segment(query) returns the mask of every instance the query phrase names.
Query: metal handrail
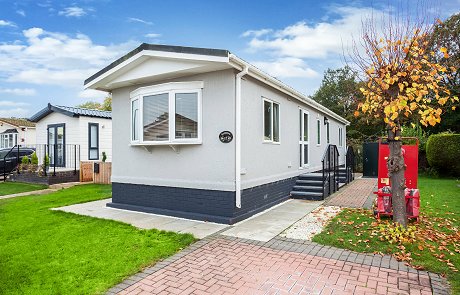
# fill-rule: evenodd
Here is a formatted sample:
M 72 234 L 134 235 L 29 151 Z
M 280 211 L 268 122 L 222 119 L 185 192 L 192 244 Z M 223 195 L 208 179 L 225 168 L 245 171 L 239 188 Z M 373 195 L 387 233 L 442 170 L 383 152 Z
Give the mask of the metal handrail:
M 326 149 L 323 155 L 322 160 L 322 170 L 323 194 L 323 198 L 327 197 L 332 193 L 337 191 L 339 187 L 339 154 L 338 149 L 336 145 L 329 144 Z M 327 191 L 325 190 L 327 185 Z
M 56 174 L 56 168 L 72 169 L 75 176 L 77 173 L 77 166 L 79 165 L 80 161 L 81 152 L 80 145 L 70 144 L 34 144 L 32 145 L 16 145 L 8 151 L 8 153 L 3 157 L 4 163 L 3 171 L 2 172 L 4 177 L 4 181 L 6 181 L 6 176 L 13 171 L 6 172 L 7 169 L 6 164 L 6 158 L 11 155 L 12 151 L 17 148 L 18 149 L 17 156 L 17 167 L 12 170 L 17 169 L 18 175 L 20 172 L 19 166 L 20 162 L 20 148 L 31 148 L 35 150 L 37 156 L 42 156 L 41 160 L 42 162 L 40 169 L 44 168 L 43 169 L 43 173 L 46 177 L 48 173 L 47 169 L 51 168 L 51 172 L 54 177 Z M 64 150 L 63 159 L 63 165 L 62 167 L 58 157 L 58 150 L 62 150 L 60 149 Z M 46 163 L 47 156 L 49 161 L 50 162 Z
M 350 183 L 354 178 L 354 174 L 356 162 L 355 161 L 355 156 L 353 148 L 354 147 L 348 146 L 346 156 L 346 167 L 347 179 L 347 183 Z

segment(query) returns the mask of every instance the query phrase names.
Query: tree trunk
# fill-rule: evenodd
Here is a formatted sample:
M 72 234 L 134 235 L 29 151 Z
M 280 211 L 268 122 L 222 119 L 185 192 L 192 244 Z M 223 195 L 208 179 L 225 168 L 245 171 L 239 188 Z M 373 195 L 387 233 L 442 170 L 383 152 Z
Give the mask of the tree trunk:
M 400 127 L 398 124 L 394 132 L 390 126 L 389 129 L 389 149 L 390 153 L 387 161 L 388 173 L 390 179 L 392 195 L 393 215 L 393 221 L 407 227 L 407 223 L 406 205 L 404 191 L 406 187 L 405 184 L 405 167 L 404 158 L 402 154 L 402 143 L 400 139 Z

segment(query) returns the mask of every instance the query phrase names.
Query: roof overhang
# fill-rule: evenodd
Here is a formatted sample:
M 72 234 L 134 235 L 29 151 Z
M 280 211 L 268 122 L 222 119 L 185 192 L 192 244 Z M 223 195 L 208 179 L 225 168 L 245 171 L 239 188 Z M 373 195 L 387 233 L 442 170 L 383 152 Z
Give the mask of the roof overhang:
M 110 92 L 115 89 L 128 86 L 137 85 L 162 81 L 169 79 L 227 69 L 234 68 L 240 71 L 247 67 L 248 69 L 248 75 L 316 109 L 325 115 L 330 117 L 346 125 L 351 123 L 307 96 L 297 91 L 245 61 L 225 50 L 172 46 L 142 44 L 142 45 L 103 69 L 86 80 L 84 83 L 85 88 Z
M 192 48 L 188 47 L 167 46 L 143 44 L 128 54 L 100 71 L 85 81 L 85 88 L 93 89 L 110 92 L 114 89 L 127 86 L 154 82 L 174 78 L 209 72 L 232 68 L 229 64 L 229 54 L 227 50 Z
M 48 105 L 28 119 L 33 122 L 37 122 L 44 118 L 50 114 L 54 112 L 60 113 L 70 117 L 77 117 L 79 116 L 71 112 L 64 110 L 61 109 L 54 106 L 49 103 L 48 104 Z

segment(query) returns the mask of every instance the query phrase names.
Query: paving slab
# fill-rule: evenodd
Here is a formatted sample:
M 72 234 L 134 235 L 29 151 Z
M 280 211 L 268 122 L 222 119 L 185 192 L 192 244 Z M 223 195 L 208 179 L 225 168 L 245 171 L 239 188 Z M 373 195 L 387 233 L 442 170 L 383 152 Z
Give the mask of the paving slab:
M 259 241 L 263 242 L 267 242 L 278 235 L 293 224 L 319 206 L 324 202 L 320 201 L 294 200 L 289 200 L 279 205 L 271 208 L 250 218 L 235 224 L 232 228 L 225 231 L 221 234 L 228 236 Z
M 226 228 L 229 225 L 206 222 L 185 219 L 167 216 L 119 209 L 107 207 L 106 205 L 111 202 L 111 199 L 105 199 L 96 201 L 66 206 L 52 209 L 76 214 L 94 217 L 98 218 L 115 220 L 130 224 L 141 229 L 156 229 L 181 233 L 192 233 L 196 238 L 201 239 L 213 234 Z

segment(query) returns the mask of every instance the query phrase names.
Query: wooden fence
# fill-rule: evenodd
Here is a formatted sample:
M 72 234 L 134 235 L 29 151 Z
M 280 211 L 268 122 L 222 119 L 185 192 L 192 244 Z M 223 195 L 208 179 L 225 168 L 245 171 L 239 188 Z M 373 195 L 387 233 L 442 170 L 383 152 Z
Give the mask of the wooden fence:
M 90 182 L 104 184 L 111 184 L 111 180 L 112 162 L 96 162 L 86 161 L 80 163 L 80 182 Z M 99 172 L 95 172 L 94 165 L 99 165 Z

